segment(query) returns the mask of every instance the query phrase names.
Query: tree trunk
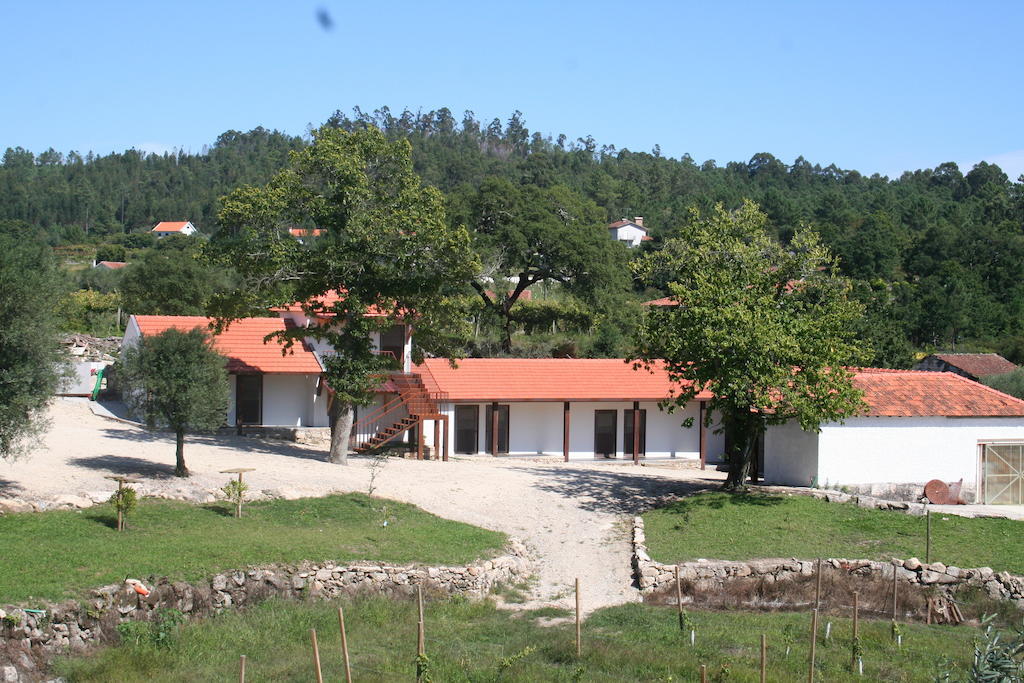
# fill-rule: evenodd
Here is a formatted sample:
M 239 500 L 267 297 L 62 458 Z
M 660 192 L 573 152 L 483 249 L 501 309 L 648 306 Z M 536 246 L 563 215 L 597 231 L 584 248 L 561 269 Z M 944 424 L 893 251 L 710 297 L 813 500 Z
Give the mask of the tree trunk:
M 176 430 L 176 455 L 175 476 L 182 477 L 188 477 L 190 474 L 186 466 L 184 458 L 184 431 L 180 428 Z
M 347 458 L 354 415 L 352 404 L 339 401 L 335 398 L 331 407 L 331 444 L 328 462 L 338 464 L 347 465 Z
M 729 472 L 726 480 L 723 485 L 723 490 L 734 491 L 745 491 L 748 480 L 750 469 L 759 439 L 763 431 L 763 426 L 758 422 L 745 423 L 741 422 L 733 429 L 732 435 L 736 442 L 733 452 L 729 454 Z
M 504 324 L 502 342 L 502 351 L 505 353 L 511 353 L 512 349 L 512 342 L 511 337 L 512 331 L 512 318 L 509 311 L 505 310 L 503 313 Z

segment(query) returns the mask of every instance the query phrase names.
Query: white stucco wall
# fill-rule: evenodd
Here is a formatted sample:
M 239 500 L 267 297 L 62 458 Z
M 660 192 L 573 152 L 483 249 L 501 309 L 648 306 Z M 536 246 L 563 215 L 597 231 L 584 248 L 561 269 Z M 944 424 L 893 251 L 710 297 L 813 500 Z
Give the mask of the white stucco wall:
M 831 423 L 823 426 L 820 435 L 804 434 L 791 425 L 770 428 L 766 448 L 766 479 L 778 483 L 807 486 L 814 475 L 813 453 L 817 455 L 816 472 L 818 485 L 840 486 L 845 485 L 925 483 L 929 480 L 959 481 L 962 477 L 966 490 L 977 490 L 979 470 L 979 441 L 1024 440 L 1024 418 L 861 417 L 848 419 L 845 424 Z
M 614 240 L 626 242 L 631 247 L 637 247 L 642 241 L 643 237 L 647 234 L 644 229 L 631 225 L 628 225 L 617 228 L 609 228 L 610 235 Z
M 791 485 L 810 486 L 818 475 L 818 435 L 812 432 L 804 432 L 796 421 L 768 428 L 764 437 L 764 476 L 766 481 Z
M 500 404 L 509 406 L 509 449 L 511 455 L 563 455 L 563 402 L 513 402 Z M 647 411 L 646 454 L 647 458 L 682 458 L 699 459 L 700 450 L 696 403 L 672 414 L 661 411 L 656 402 L 640 402 L 640 408 Z M 590 460 L 594 459 L 594 426 L 596 410 L 616 410 L 616 440 L 617 458 L 631 458 L 631 450 L 623 451 L 624 411 L 632 411 L 632 402 L 573 402 L 570 406 L 570 459 Z M 487 402 L 479 405 L 478 444 L 478 454 L 487 453 L 486 433 Z M 442 405 L 442 412 L 449 416 L 450 430 L 448 446 L 449 455 L 454 455 L 454 407 L 451 403 Z M 428 420 L 425 430 L 425 444 L 433 446 L 433 423 Z M 694 417 L 694 425 L 688 429 L 681 425 L 687 417 Z M 709 429 L 706 433 L 710 445 L 714 437 Z
M 263 378 L 263 424 L 267 426 L 291 426 L 295 427 L 328 426 L 326 415 L 326 395 L 316 396 L 317 375 L 266 374 Z

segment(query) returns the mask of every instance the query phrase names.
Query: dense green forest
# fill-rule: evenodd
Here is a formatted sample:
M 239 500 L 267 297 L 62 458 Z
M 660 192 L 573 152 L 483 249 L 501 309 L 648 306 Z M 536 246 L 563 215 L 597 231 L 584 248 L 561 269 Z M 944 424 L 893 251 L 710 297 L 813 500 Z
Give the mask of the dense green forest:
M 592 245 L 608 236 L 601 226 L 622 217 L 643 216 L 653 238 L 642 249 L 657 249 L 665 239 L 684 234 L 691 206 L 706 210 L 719 202 L 732 209 L 751 198 L 769 215 L 771 229 L 785 242 L 799 224 L 811 224 L 837 254 L 868 310 L 862 334 L 876 347 L 876 364 L 909 365 L 914 349 L 996 350 L 1019 362 L 1024 356 L 1024 177 L 1013 183 L 998 166 L 982 163 L 964 172 L 951 162 L 891 179 L 809 162 L 801 157 L 789 164 L 763 152 L 746 161 L 724 163 L 662 156 L 659 149 L 638 153 L 584 138 L 574 140 L 529 131 L 520 113 L 484 124 L 469 111 L 458 121 L 449 110 L 392 113 L 386 108 L 366 114 L 357 108 L 350 114 L 336 112 L 328 123 L 349 130 L 369 124 L 411 142 L 416 172 L 447 195 L 450 221 L 466 224 L 479 241 L 482 257 L 501 255 L 494 275 L 518 274 L 513 251 L 535 248 L 570 206 L 575 220 L 561 222 L 584 235 L 572 248 L 602 267 L 585 269 L 562 249 L 563 265 L 538 275 L 529 300 L 467 288 L 466 306 L 477 320 L 478 340 L 469 353 L 577 353 L 595 355 L 622 353 L 638 301 L 659 296 L 657 283 L 630 282 L 628 260 L 638 253 L 611 253 Z M 41 236 L 71 260 L 107 254 L 156 263 L 146 231 L 160 220 L 192 220 L 205 235 L 216 235 L 219 198 L 241 183 L 265 183 L 306 140 L 259 128 L 247 133 L 228 131 L 198 154 L 145 155 L 135 150 L 101 156 L 46 151 L 37 155 L 20 148 L 6 150 L 0 170 L 0 225 L 4 230 Z M 81 272 L 72 284 L 83 307 L 119 289 L 114 279 Z M 95 327 L 84 310 L 69 304 L 69 328 Z M 510 327 L 521 336 L 512 352 L 498 343 Z M 196 258 L 191 249 L 176 249 L 186 260 Z

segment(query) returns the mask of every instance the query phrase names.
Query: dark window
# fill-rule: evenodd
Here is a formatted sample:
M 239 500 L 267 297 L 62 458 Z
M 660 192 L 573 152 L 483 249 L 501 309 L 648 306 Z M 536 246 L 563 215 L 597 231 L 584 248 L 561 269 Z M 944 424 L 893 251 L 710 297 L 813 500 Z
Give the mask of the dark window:
M 632 457 L 634 445 L 633 422 L 634 412 L 631 408 L 624 411 L 624 427 L 623 452 L 625 457 Z M 647 413 L 646 409 L 640 410 L 639 451 L 641 457 L 645 455 L 646 451 L 646 419 Z
M 595 456 L 612 457 L 616 456 L 617 410 L 595 410 L 595 443 L 594 450 Z
M 396 325 L 381 333 L 380 348 L 382 353 L 394 359 L 396 363 L 396 367 L 401 368 L 404 353 L 405 337 L 405 327 L 401 325 Z
M 486 417 L 486 446 L 487 452 L 493 455 L 500 454 L 507 454 L 509 451 L 509 405 L 498 405 L 498 434 L 497 453 L 493 453 L 492 429 L 494 408 L 493 403 L 487 406 Z
M 262 424 L 262 375 L 254 374 L 250 375 L 236 375 L 236 418 L 237 424 L 250 425 L 257 425 Z
M 463 454 L 474 454 L 478 452 L 479 407 L 474 405 L 456 405 L 455 410 L 455 452 Z

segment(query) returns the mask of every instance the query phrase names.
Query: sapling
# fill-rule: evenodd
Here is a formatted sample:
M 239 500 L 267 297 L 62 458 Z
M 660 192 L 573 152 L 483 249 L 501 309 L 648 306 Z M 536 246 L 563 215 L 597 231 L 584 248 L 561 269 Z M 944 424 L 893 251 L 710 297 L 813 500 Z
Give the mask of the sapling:
M 236 512 L 235 514 L 236 518 L 241 518 L 241 508 L 244 501 L 245 494 L 249 488 L 247 484 L 240 480 L 231 479 L 220 489 L 227 500 L 234 503 Z
M 122 522 L 122 526 L 118 530 L 123 530 L 123 520 L 137 507 L 137 493 L 133 487 L 129 486 L 122 486 L 112 494 L 109 500 L 119 515 L 119 522 Z

